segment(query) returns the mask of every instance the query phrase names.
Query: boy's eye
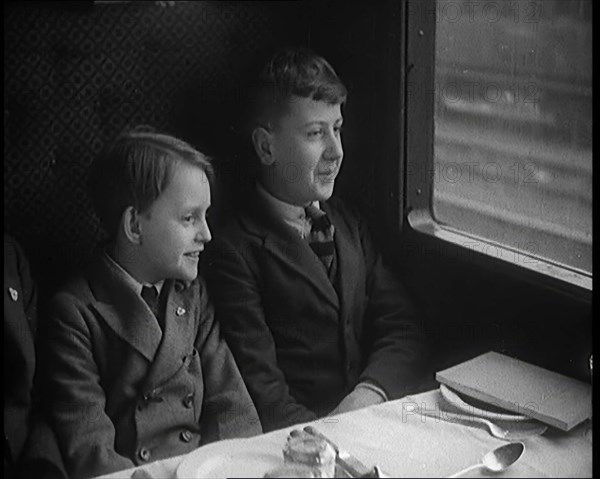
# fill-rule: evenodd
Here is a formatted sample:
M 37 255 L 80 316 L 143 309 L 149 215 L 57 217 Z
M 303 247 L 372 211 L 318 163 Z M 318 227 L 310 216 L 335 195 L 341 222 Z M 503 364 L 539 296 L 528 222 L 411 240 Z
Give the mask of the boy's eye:
M 311 138 L 313 138 L 318 137 L 322 135 L 323 131 L 322 129 L 318 129 L 316 130 L 312 130 L 308 132 L 308 136 Z
M 192 216 L 191 214 L 183 217 L 184 222 L 192 222 L 194 219 L 195 218 L 193 214 Z

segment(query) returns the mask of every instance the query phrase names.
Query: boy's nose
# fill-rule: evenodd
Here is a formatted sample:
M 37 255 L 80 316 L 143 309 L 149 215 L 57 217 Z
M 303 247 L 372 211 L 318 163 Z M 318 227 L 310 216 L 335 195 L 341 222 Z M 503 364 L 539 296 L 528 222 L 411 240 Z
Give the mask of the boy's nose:
M 208 223 L 204 220 L 200 226 L 197 232 L 196 239 L 197 242 L 207 243 L 211 241 L 212 237 Z
M 325 157 L 330 160 L 340 160 L 343 156 L 343 149 L 341 139 L 341 137 L 332 135 L 330 139 L 329 143 L 325 152 Z

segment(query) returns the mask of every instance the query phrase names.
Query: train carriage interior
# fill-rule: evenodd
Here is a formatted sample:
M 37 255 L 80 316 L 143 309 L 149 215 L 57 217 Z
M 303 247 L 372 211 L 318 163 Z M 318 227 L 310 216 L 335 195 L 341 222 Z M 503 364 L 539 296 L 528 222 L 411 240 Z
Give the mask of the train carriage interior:
M 307 46 L 327 58 L 349 89 L 348 101 L 344 108 L 344 164 L 334 192 L 364 214 L 389 265 L 402 278 L 421 314 L 422 325 L 433 346 L 432 372 L 493 350 L 584 381 L 591 381 L 588 360 L 592 351 L 592 162 L 591 3 L 586 0 L 510 2 L 511 8 L 486 11 L 486 27 L 469 20 L 468 1 L 420 2 L 389 0 L 371 6 L 364 2 L 312 1 L 254 2 L 4 2 L 4 229 L 20 240 L 30 260 L 44 300 L 72 270 L 83 264 L 104 237 L 85 190 L 87 168 L 102 146 L 128 125 L 145 124 L 176 134 L 212 157 L 217 173 L 214 231 L 253 181 L 250 153 L 237 125 L 246 71 L 257 54 L 282 45 Z

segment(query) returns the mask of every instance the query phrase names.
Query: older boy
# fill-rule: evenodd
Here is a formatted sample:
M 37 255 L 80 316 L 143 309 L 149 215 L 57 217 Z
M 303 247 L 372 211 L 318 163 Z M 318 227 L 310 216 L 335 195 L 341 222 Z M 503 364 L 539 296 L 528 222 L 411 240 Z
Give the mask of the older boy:
M 252 139 L 260 164 L 259 179 L 255 192 L 208 252 L 207 280 L 218 318 L 256 406 L 264 429 L 268 430 L 378 403 L 407 394 L 418 380 L 423 367 L 424 345 L 413 310 L 399 282 L 383 267 L 380 255 L 376 252 L 363 220 L 338 200 L 330 199 L 343 157 L 341 134 L 343 119 L 341 109 L 348 93 L 332 68 L 324 59 L 305 49 L 286 49 L 275 54 L 263 69 L 254 89 L 255 106 Z
M 258 417 L 229 349 L 221 337 L 203 281 L 197 275 L 199 257 L 211 235 L 205 216 L 211 203 L 209 180 L 212 168 L 206 158 L 183 141 L 164 134 L 134 131 L 121 136 L 91 165 L 91 193 L 99 216 L 111 236 L 111 243 L 82 274 L 73 279 L 54 299 L 51 326 L 46 338 L 45 361 L 49 383 L 46 390 L 56 431 L 70 475 L 77 477 L 98 475 L 190 451 L 203 444 L 220 439 L 261 433 Z

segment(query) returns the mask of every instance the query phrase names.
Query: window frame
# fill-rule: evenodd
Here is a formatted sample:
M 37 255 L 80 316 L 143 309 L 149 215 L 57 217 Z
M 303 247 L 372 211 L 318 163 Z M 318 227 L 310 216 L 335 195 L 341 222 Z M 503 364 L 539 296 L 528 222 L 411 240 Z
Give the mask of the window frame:
M 406 53 L 404 58 L 406 77 L 402 86 L 404 91 L 403 146 L 404 159 L 403 168 L 403 206 L 400 221 L 401 228 L 415 233 L 418 238 L 439 243 L 461 257 L 487 267 L 491 265 L 497 270 L 526 279 L 562 292 L 589 299 L 592 291 L 592 276 L 551 262 L 540 257 L 535 257 L 489 240 L 438 223 L 433 216 L 435 66 L 436 0 L 404 0 Z M 480 250 L 467 247 L 475 242 L 484 246 Z M 492 248 L 500 254 L 495 257 L 484 252 Z

